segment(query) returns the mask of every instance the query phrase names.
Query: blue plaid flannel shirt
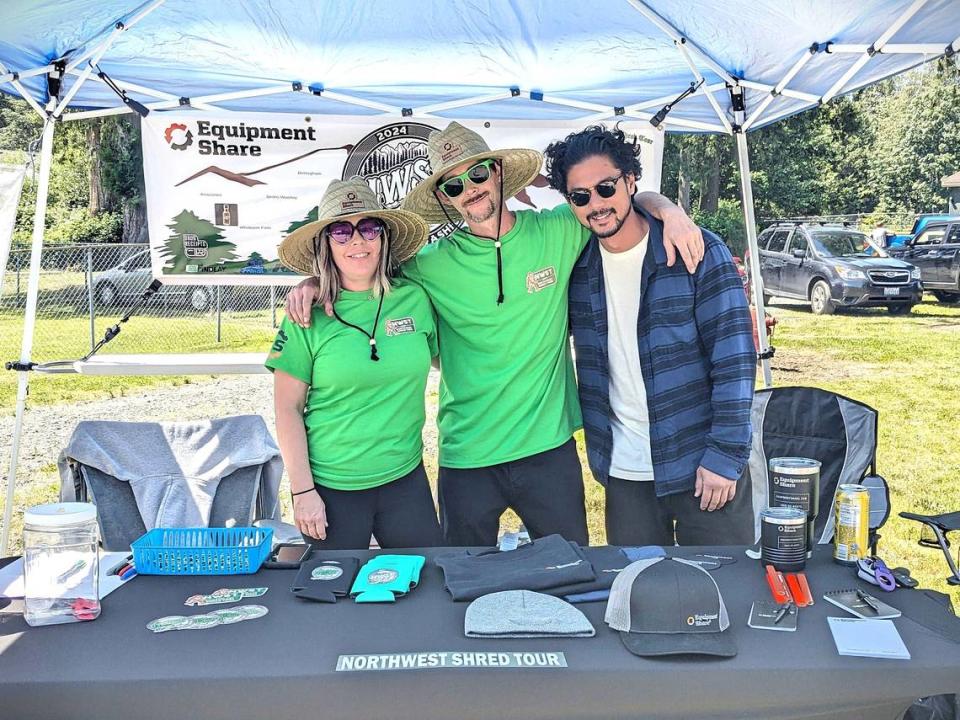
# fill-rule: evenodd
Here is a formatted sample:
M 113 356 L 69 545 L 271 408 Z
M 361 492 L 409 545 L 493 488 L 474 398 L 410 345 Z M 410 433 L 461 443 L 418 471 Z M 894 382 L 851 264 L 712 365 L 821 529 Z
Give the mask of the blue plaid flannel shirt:
M 679 258 L 673 267 L 667 267 L 661 223 L 637 207 L 650 225 L 648 247 L 642 270 L 642 293 L 637 328 L 640 359 L 648 405 L 655 490 L 658 497 L 693 490 L 698 465 L 729 479 L 740 479 L 747 465 L 751 442 L 750 414 L 755 382 L 756 358 L 751 319 L 743 286 L 728 248 L 720 238 L 704 229 L 705 255 L 695 274 L 690 275 Z M 576 365 L 589 464 L 596 479 L 606 485 L 611 464 L 612 440 L 610 417 L 606 295 L 597 237 L 592 236 L 574 268 L 569 288 L 570 325 L 576 351 Z

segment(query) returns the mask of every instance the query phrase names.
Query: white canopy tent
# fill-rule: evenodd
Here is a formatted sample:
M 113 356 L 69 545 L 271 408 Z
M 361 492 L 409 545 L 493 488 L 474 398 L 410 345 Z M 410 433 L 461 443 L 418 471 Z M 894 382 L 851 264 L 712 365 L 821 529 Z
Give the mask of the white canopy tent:
M 6 554 L 36 315 L 53 135 L 57 122 L 126 113 L 192 109 L 197 112 L 250 110 L 436 118 L 575 119 L 585 124 L 625 118 L 647 120 L 667 131 L 723 133 L 734 137 L 737 147 L 752 277 L 760 279 L 747 139 L 747 132 L 942 56 L 954 57 L 960 48 L 960 0 L 612 0 L 472 0 L 464 3 L 445 0 L 210 0 L 150 0 L 136 7 L 131 0 L 7 0 L 0 12 L 0 90 L 23 97 L 44 120 L 15 420 L 0 555 Z M 184 373 L 184 360 L 168 363 L 154 356 L 146 365 L 112 360 L 57 368 L 59 372 Z M 248 370 L 253 365 L 248 357 L 239 363 L 196 364 L 204 372 Z M 768 343 L 758 332 L 765 384 L 771 385 Z M 762 286 L 752 283 L 758 318 L 763 318 Z

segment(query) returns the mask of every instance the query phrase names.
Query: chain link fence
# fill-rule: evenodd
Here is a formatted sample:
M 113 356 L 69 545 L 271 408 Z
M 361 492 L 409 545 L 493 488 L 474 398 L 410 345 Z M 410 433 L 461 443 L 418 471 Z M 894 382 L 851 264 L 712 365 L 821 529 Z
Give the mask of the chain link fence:
M 37 362 L 85 356 L 103 336 L 105 331 L 136 305 L 152 280 L 147 244 L 87 244 L 45 247 L 42 253 L 39 296 L 32 359 Z M 105 354 L 234 352 L 266 350 L 283 315 L 283 303 L 290 286 L 230 286 L 164 285 L 122 328 L 122 332 L 100 351 Z M 13 247 L 0 285 L 0 343 L 5 361 L 19 358 L 26 307 L 30 257 L 30 248 Z

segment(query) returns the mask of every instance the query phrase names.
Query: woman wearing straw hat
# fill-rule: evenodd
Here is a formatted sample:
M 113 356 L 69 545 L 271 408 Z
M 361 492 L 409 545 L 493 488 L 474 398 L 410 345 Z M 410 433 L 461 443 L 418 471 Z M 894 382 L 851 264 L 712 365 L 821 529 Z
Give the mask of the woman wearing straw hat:
M 290 480 L 296 526 L 312 544 L 332 549 L 367 548 L 372 533 L 382 547 L 421 547 L 441 544 L 441 533 L 422 460 L 422 428 L 425 420 L 424 391 L 432 357 L 437 354 L 436 326 L 428 298 L 417 284 L 390 277 L 398 265 L 411 257 L 425 244 L 429 229 L 421 218 L 403 210 L 383 210 L 365 180 L 332 181 L 318 207 L 318 220 L 300 227 L 281 242 L 278 255 L 285 266 L 318 279 L 320 298 L 333 306 L 332 318 L 318 309 L 308 329 L 284 319 L 265 365 L 274 371 L 277 435 Z

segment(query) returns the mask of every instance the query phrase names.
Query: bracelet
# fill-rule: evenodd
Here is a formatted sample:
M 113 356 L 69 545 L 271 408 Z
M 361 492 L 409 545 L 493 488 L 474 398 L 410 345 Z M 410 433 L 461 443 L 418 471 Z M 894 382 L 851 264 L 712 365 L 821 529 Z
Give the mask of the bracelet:
M 291 492 L 291 496 L 294 497 L 311 492 L 315 492 L 315 487 L 313 487 L 308 489 L 297 492 Z

